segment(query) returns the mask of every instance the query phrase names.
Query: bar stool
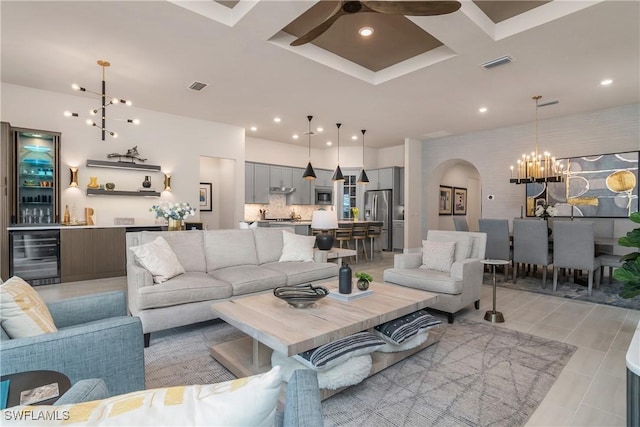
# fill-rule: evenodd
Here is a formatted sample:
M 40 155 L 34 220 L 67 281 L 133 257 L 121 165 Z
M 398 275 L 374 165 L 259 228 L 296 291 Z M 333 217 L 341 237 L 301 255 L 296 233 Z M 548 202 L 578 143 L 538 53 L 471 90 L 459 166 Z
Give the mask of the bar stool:
M 339 243 L 338 247 L 342 249 L 343 242 L 346 242 L 347 248 L 350 249 L 350 241 L 352 237 L 352 233 L 353 223 L 338 223 L 338 229 L 333 230 L 335 231 L 334 240 Z
M 380 238 L 382 233 L 383 222 L 371 222 L 368 226 L 367 236 L 370 241 L 370 245 L 371 255 L 370 260 L 373 260 L 374 256 L 374 245 L 376 239 L 378 242 L 378 250 L 381 254 L 382 258 L 382 251 L 380 242 Z
M 362 223 L 358 222 L 353 222 L 352 237 L 355 243 L 356 257 L 356 264 L 358 261 L 358 241 L 362 241 L 363 251 L 365 256 L 365 260 L 367 259 L 366 242 L 369 224 L 365 222 Z

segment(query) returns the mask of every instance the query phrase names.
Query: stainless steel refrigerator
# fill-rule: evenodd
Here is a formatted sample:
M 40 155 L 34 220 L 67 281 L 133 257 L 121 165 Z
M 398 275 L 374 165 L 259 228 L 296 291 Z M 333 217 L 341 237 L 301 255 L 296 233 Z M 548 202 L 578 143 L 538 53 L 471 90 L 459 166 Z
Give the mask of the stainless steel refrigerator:
M 365 192 L 364 202 L 365 208 L 364 216 L 367 221 L 378 221 L 383 223 L 383 227 L 380 242 L 382 250 L 387 251 L 391 251 L 393 247 L 392 245 L 393 219 L 393 205 L 392 190 L 370 190 Z

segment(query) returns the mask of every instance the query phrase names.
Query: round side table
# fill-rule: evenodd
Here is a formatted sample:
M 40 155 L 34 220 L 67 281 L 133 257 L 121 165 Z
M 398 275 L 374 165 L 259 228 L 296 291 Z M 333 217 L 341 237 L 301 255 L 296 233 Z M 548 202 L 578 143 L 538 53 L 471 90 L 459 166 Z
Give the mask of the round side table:
M 69 378 L 64 374 L 54 371 L 43 370 L 39 371 L 30 371 L 19 373 L 4 375 L 0 377 L 1 381 L 10 380 L 7 403 L 7 407 L 11 407 L 21 405 L 21 396 L 22 392 L 54 383 L 57 383 L 58 389 L 58 395 L 52 398 L 35 401 L 33 404 L 44 405 L 51 405 L 57 401 L 59 397 L 71 388 L 71 384 Z
M 487 311 L 484 317 L 484 320 L 489 321 L 493 323 L 500 323 L 504 322 L 504 315 L 500 312 L 496 311 L 496 266 L 501 265 L 505 265 L 509 264 L 509 261 L 505 260 L 489 259 L 485 259 L 480 262 L 485 265 L 489 265 L 492 267 L 493 285 L 493 310 Z

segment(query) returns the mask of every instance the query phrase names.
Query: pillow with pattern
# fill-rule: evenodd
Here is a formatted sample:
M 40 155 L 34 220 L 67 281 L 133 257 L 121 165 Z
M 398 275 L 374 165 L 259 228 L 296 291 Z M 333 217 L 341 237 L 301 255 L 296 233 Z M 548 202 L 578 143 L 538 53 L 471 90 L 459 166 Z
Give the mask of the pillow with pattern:
M 319 371 L 329 369 L 340 364 L 353 357 L 368 354 L 373 352 L 385 345 L 385 342 L 368 331 L 363 331 L 337 340 L 332 342 L 293 356 L 293 358 L 311 369 Z
M 401 344 L 406 340 L 414 336 L 420 331 L 425 330 L 442 323 L 442 321 L 436 317 L 431 315 L 422 309 L 374 327 L 374 330 L 378 332 L 378 335 L 386 341 L 393 344 Z
M 423 240 L 423 264 L 419 267 L 421 268 L 445 272 L 450 272 L 453 263 L 456 244 L 456 241 L 443 241 Z

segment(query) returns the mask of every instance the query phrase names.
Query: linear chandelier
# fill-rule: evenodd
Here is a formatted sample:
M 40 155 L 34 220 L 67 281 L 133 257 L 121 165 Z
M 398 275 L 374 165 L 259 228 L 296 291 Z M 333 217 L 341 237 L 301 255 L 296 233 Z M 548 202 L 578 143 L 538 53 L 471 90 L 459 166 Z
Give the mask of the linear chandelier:
M 535 129 L 535 147 L 531 154 L 523 154 L 521 158 L 517 160 L 517 166 L 510 166 L 510 183 L 519 184 L 557 182 L 562 182 L 562 171 L 563 165 L 547 151 L 541 154 L 538 150 L 538 116 L 539 100 L 543 97 L 538 95 L 532 97 L 536 104 Z
M 103 60 L 98 60 L 97 64 L 102 67 L 102 78 L 101 93 L 89 90 L 76 84 L 72 84 L 72 88 L 77 91 L 84 92 L 88 92 L 101 97 L 101 106 L 95 109 L 90 110 L 89 113 L 93 116 L 100 114 L 100 125 L 90 118 L 86 119 L 86 124 L 93 127 L 98 127 L 101 131 L 102 141 L 105 141 L 106 133 L 115 138 L 119 137 L 117 133 L 106 129 L 106 108 L 111 105 L 120 104 L 124 104 L 128 106 L 132 105 L 131 101 L 118 98 L 112 98 L 107 101 L 105 75 L 105 69 L 110 66 L 110 62 Z M 66 110 L 63 114 L 67 117 L 78 117 L 80 114 Z M 138 125 L 141 122 L 137 119 L 126 119 L 126 123 Z

